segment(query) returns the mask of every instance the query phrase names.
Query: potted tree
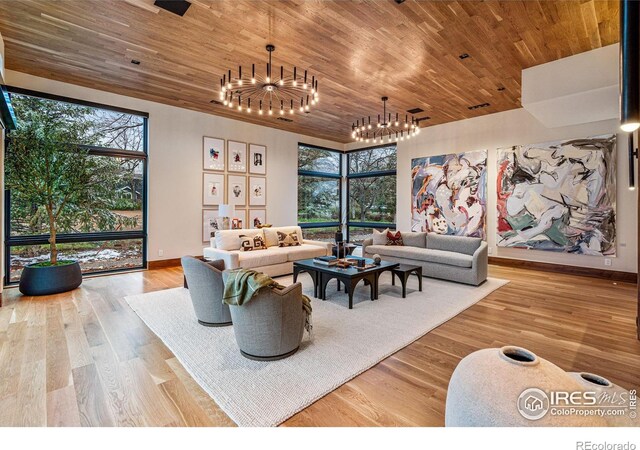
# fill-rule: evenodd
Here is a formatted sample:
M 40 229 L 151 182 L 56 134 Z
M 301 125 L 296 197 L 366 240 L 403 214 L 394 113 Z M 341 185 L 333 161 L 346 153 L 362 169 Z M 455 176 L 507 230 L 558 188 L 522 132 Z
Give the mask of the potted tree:
M 90 146 L 99 143 L 100 134 L 96 125 L 97 118 L 90 108 L 29 97 L 20 97 L 14 104 L 18 118 L 18 128 L 9 134 L 5 164 L 5 185 L 11 192 L 11 201 L 29 208 L 30 222 L 28 231 L 34 234 L 48 233 L 49 259 L 26 265 L 21 275 L 19 289 L 25 295 L 45 295 L 63 292 L 77 288 L 82 282 L 82 271 L 77 261 L 60 257 L 60 249 L 56 241 L 58 233 L 74 233 L 108 229 L 125 224 L 131 225 L 131 220 L 114 213 L 118 183 L 122 181 L 122 169 L 117 159 L 97 156 L 89 151 Z

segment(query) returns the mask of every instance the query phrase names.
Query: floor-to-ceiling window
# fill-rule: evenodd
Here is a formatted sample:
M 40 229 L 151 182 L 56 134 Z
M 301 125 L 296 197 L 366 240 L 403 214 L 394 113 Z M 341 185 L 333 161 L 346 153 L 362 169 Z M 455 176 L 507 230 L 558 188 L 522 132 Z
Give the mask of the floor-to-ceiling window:
M 364 239 L 371 235 L 372 229 L 395 228 L 396 214 L 396 144 L 382 146 L 349 152 L 347 156 L 347 227 L 349 241 L 360 245 Z
M 18 89 L 9 89 L 19 127 L 23 121 L 37 121 L 52 115 L 63 118 L 70 127 L 81 130 L 79 141 L 71 143 L 85 150 L 100 174 L 89 191 L 80 194 L 99 198 L 101 205 L 108 205 L 108 210 L 63 210 L 58 223 L 57 241 L 60 258 L 78 260 L 84 273 L 92 273 L 141 268 L 146 266 L 146 220 L 148 115 L 144 113 L 105 106 Z M 26 201 L 18 188 L 5 191 L 5 284 L 18 282 L 24 265 L 46 260 L 49 256 L 48 225 L 43 207 Z M 6 142 L 8 158 L 11 152 L 11 133 L 7 133 Z
M 304 230 L 304 234 L 307 239 L 333 241 L 337 230 L 341 227 L 341 213 L 342 153 L 335 150 L 299 144 L 298 153 L 298 223 Z

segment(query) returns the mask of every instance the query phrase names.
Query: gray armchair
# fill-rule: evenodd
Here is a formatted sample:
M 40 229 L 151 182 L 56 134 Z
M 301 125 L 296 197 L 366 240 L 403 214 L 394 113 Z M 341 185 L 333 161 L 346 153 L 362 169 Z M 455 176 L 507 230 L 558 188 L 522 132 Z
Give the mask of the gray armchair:
M 229 305 L 231 316 L 233 321 L 236 340 L 242 355 L 250 359 L 262 361 L 271 361 L 285 358 L 293 354 L 297 351 L 302 340 L 306 316 L 302 304 L 302 283 L 296 283 L 283 289 L 269 288 L 262 288 L 252 300 L 240 306 Z
M 220 260 L 207 262 L 195 258 L 190 256 L 181 257 L 181 262 L 196 316 L 200 324 L 206 326 L 227 326 L 232 324 L 229 306 L 222 302 L 224 287 L 222 272 L 224 269 L 224 261 Z

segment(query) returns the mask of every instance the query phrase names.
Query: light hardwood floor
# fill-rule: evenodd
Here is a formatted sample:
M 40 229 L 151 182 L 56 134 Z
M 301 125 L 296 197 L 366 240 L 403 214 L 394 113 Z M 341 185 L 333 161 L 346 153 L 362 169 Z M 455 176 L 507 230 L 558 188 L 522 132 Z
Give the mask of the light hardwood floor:
M 234 424 L 192 379 L 172 354 L 124 302 L 123 296 L 180 286 L 182 282 L 181 268 L 169 268 L 87 279 L 81 288 L 71 293 L 39 298 L 22 298 L 15 289 L 5 290 L 0 311 L 0 426 L 230 426 Z M 339 388 L 285 422 L 284 426 L 443 426 L 447 384 L 453 370 L 462 357 L 477 349 L 513 344 L 524 346 L 567 370 L 596 372 L 627 388 L 640 385 L 640 344 L 635 337 L 635 285 L 597 279 L 491 266 L 489 275 L 513 281 L 420 339 Z

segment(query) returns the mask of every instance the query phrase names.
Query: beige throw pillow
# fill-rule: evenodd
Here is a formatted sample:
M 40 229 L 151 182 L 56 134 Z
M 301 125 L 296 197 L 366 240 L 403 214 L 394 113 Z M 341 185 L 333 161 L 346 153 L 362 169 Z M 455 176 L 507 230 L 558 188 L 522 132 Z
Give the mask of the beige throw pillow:
M 267 248 L 262 234 L 248 235 L 239 235 L 241 242 L 241 251 L 252 251 L 265 249 Z
M 277 232 L 278 240 L 278 246 L 281 247 L 300 246 L 301 244 L 298 238 L 297 232 L 285 233 L 279 231 Z
M 374 229 L 372 237 L 373 241 L 373 245 L 386 245 L 387 243 L 387 232 L 390 232 L 389 228 L 388 228 L 384 230 L 380 232 L 380 231 Z

